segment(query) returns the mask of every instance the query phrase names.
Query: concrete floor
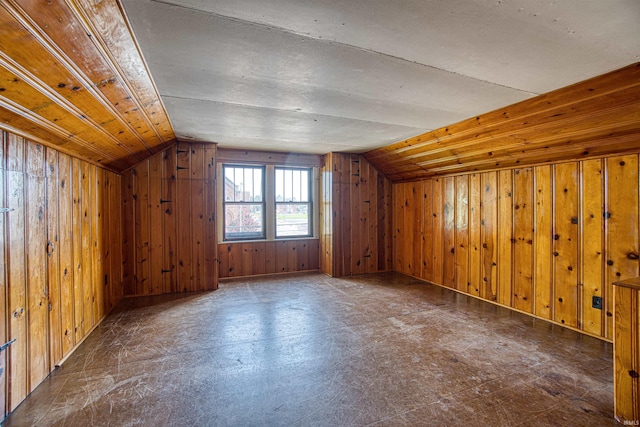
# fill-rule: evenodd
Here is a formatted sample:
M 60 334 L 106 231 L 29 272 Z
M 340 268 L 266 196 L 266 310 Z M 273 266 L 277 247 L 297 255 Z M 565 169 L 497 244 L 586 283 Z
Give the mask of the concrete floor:
M 316 273 L 226 282 L 215 292 L 196 295 L 125 299 L 81 347 L 10 416 L 4 426 L 38 425 L 95 426 L 188 426 L 311 425 L 466 426 L 613 426 L 612 346 L 608 343 L 397 274 L 383 274 L 336 280 Z

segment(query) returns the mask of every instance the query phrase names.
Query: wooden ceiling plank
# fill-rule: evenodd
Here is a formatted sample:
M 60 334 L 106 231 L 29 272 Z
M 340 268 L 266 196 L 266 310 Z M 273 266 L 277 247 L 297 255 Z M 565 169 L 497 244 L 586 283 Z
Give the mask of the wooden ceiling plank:
M 104 158 L 108 160 L 116 160 L 115 156 L 109 152 L 104 151 L 82 138 L 82 134 L 69 134 L 66 129 L 48 120 L 26 108 L 21 104 L 15 102 L 11 99 L 0 95 L 0 106 L 14 113 L 22 116 L 53 134 L 66 139 L 73 140 L 76 146 L 81 146 L 88 149 Z
M 92 108 L 83 105 L 83 108 L 79 108 L 67 99 L 47 85 L 42 82 L 19 65 L 14 63 L 11 59 L 5 56 L 3 52 L 0 52 L 0 76 L 6 71 L 12 74 L 20 81 L 24 82 L 37 91 L 65 110 L 72 116 L 82 118 L 81 122 L 83 126 L 90 126 L 94 132 L 101 134 L 105 138 L 126 152 L 119 155 L 133 154 L 133 149 L 127 146 L 127 138 L 118 139 L 117 135 L 121 134 L 127 131 L 118 127 L 114 117 L 108 118 L 103 122 L 99 124 L 93 119 L 96 115 Z M 26 107 L 30 100 L 26 100 L 23 105 Z M 68 133 L 78 134 L 78 130 Z M 110 143 L 108 147 L 112 147 Z M 73 129 L 66 129 L 70 131 Z
M 529 120 L 525 123 L 511 123 L 515 126 L 508 126 L 506 122 L 476 128 L 476 132 L 471 139 L 466 135 L 455 135 L 446 142 L 440 139 L 434 142 L 435 147 L 428 150 L 414 147 L 410 150 L 404 151 L 403 155 L 397 155 L 386 162 L 390 165 L 407 160 L 418 163 L 430 159 L 456 155 L 459 151 L 464 152 L 464 148 L 475 145 L 497 144 L 499 140 L 516 138 L 528 142 L 540 135 L 544 135 L 547 129 L 565 126 L 569 128 L 573 126 L 579 129 L 583 128 L 585 123 L 591 122 L 594 115 L 597 114 L 599 118 L 620 114 L 624 114 L 629 111 L 640 110 L 640 85 L 631 88 L 627 88 L 623 91 L 609 93 L 605 96 L 606 104 L 601 100 L 597 102 L 593 100 L 573 105 L 570 110 L 564 109 L 547 112 Z M 612 117 L 612 124 L 616 121 L 617 117 Z
M 74 141 L 55 135 L 40 125 L 32 122 L 23 116 L 6 109 L 0 101 L 0 129 L 41 144 L 55 149 L 59 151 L 82 159 L 88 162 L 115 172 L 121 170 L 127 165 L 117 160 L 109 161 L 101 157 L 95 151 L 90 150 L 86 147 L 77 145 Z
M 3 6 L 39 43 L 47 49 L 52 56 L 71 72 L 80 83 L 80 89 L 85 89 L 124 126 L 134 135 L 139 145 L 143 146 L 149 153 L 153 152 L 145 139 L 145 133 L 153 133 L 155 139 L 155 132 L 140 121 L 138 109 L 119 79 L 115 77 L 93 44 L 86 41 L 93 36 L 84 31 L 68 8 L 61 8 L 59 2 L 46 3 L 48 8 L 56 8 L 54 14 L 50 9 L 42 8 L 42 4 L 35 4 L 31 2 L 21 2 L 26 6 L 38 17 L 38 22 L 14 0 L 3 0 Z M 138 148 L 132 148 L 133 153 L 139 152 Z M 71 53 L 75 58 L 69 57 Z
M 446 162 L 465 162 L 471 157 L 476 157 L 480 155 L 493 158 L 500 153 L 510 151 L 518 152 L 527 151 L 538 146 L 546 146 L 550 147 L 570 141 L 574 143 L 590 138 L 599 138 L 604 135 L 611 135 L 621 131 L 638 130 L 640 119 L 640 105 L 637 111 L 622 109 L 608 113 L 607 120 L 600 116 L 598 121 L 594 121 L 590 128 L 570 130 L 560 124 L 541 130 L 528 129 L 527 133 L 518 134 L 507 137 L 488 141 L 484 140 L 462 147 L 458 150 L 431 155 L 428 159 L 425 157 L 413 162 L 419 166 L 426 167 Z M 486 151 L 489 143 L 492 151 Z
M 630 153 L 637 153 L 640 139 L 640 134 L 616 137 L 616 144 L 611 144 L 603 145 L 601 141 L 594 141 L 584 146 L 576 147 L 570 144 L 565 144 L 565 147 L 554 150 L 554 160 L 549 160 L 549 150 L 544 148 L 534 151 L 524 153 L 520 156 L 512 155 L 497 159 L 493 166 L 487 165 L 486 162 L 477 162 L 474 168 L 474 164 L 456 165 L 445 166 L 431 169 L 428 171 L 434 176 L 438 176 L 463 173 L 470 173 L 491 170 L 497 170 L 522 166 L 527 167 L 543 164 L 556 163 L 605 157 Z
M 37 116 L 40 123 L 48 122 L 57 129 L 62 129 L 69 138 L 75 138 L 86 146 L 114 158 L 125 153 L 130 154 L 131 150 L 118 140 L 111 141 L 111 135 L 105 136 L 104 131 L 95 128 L 86 122 L 86 117 L 82 113 L 78 115 L 74 114 L 41 92 L 38 88 L 19 78 L 4 67 L 0 67 L 0 79 L 2 83 L 2 95 L 6 102 L 10 102 L 14 111 L 23 111 L 26 116 L 32 120 Z M 120 150 L 113 153 L 114 146 Z
M 92 40 L 115 73 L 122 78 L 125 87 L 149 126 L 154 132 L 162 148 L 166 148 L 166 143 L 175 139 L 168 116 L 141 52 L 132 35 L 133 33 L 118 2 L 114 1 L 104 1 L 100 2 L 81 0 L 67 0 L 77 16 L 83 21 L 86 28 L 93 36 Z M 156 115 L 155 124 L 151 115 Z
M 455 171 L 496 169 L 496 156 L 517 159 L 508 164 L 517 165 L 521 162 L 538 161 L 538 150 L 542 150 L 549 161 L 566 159 L 567 153 L 584 155 L 585 147 L 593 147 L 590 139 L 599 142 L 589 153 L 619 152 L 620 148 L 615 133 L 631 134 L 640 129 L 640 64 L 632 64 L 619 70 L 498 110 L 385 147 L 365 153 L 365 157 L 392 180 L 412 180 L 420 176 L 431 176 Z M 622 147 L 626 150 L 633 148 L 633 142 L 626 141 Z M 635 141 L 636 149 L 640 152 L 640 141 Z M 566 148 L 566 144 L 573 144 L 572 148 Z
M 640 63 L 635 63 L 621 69 L 581 82 L 499 109 L 411 138 L 366 153 L 368 159 L 372 160 L 378 157 L 383 157 L 392 152 L 401 153 L 407 150 L 424 146 L 440 141 L 446 141 L 448 137 L 464 138 L 478 131 L 478 127 L 489 123 L 506 124 L 540 114 L 544 114 L 563 106 L 569 106 L 573 104 L 592 100 L 616 92 L 628 90 L 636 91 L 640 83 Z

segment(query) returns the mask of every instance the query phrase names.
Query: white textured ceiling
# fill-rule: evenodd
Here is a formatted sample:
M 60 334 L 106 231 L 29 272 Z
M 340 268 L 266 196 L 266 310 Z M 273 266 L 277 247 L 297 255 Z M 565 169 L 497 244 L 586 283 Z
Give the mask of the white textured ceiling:
M 315 153 L 334 151 L 363 152 L 435 129 L 640 61 L 640 0 L 412 0 L 121 0 L 179 139 L 218 142 L 220 147 Z

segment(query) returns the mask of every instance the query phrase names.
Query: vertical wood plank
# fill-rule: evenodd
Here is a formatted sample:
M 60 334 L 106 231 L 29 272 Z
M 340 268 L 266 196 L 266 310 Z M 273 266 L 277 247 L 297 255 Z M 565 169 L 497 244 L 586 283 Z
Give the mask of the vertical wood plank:
M 112 295 L 111 302 L 112 304 L 111 309 L 123 297 L 123 288 L 122 284 L 123 276 L 122 252 L 121 248 L 122 234 L 123 226 L 116 226 L 112 231 L 113 234 L 110 240 L 110 253 L 112 254 L 111 263 L 111 289 Z M 123 224 L 122 217 L 122 212 L 120 202 L 122 199 L 122 190 L 123 186 L 121 176 L 114 173 L 111 174 L 110 197 L 110 211 L 113 224 Z
M 404 268 L 406 255 L 404 252 L 404 224 L 405 214 L 404 191 L 406 184 L 393 184 L 393 201 L 394 211 L 398 213 L 393 216 L 393 243 L 394 265 L 395 271 L 406 273 Z
M 265 273 L 268 274 L 277 273 L 276 246 L 276 242 L 271 241 L 269 242 L 265 242 Z
M 163 234 L 162 257 L 163 293 L 173 293 L 178 292 L 177 266 L 177 248 L 178 242 L 176 204 L 177 206 L 177 181 L 175 176 L 166 178 L 166 174 L 162 181 L 162 209 L 163 213 L 162 222 Z M 162 173 L 167 174 L 166 169 Z
M 443 182 L 440 178 L 436 178 L 432 181 L 433 191 L 432 207 L 433 227 L 434 232 L 432 236 L 433 242 L 433 269 L 432 279 L 433 283 L 442 285 L 444 282 L 444 253 L 445 249 L 444 244 L 444 193 Z
M 413 201 L 414 203 L 414 194 L 415 192 L 414 183 L 408 183 L 404 186 L 403 197 L 404 210 L 403 233 L 403 249 L 405 270 L 407 275 L 413 275 L 414 267 L 414 247 L 413 243 L 414 231 L 414 227 L 416 222 Z
M 6 163 L 6 170 L 10 171 L 21 172 L 21 173 L 25 172 L 24 168 L 25 164 L 25 140 L 22 138 L 12 134 L 7 134 L 5 149 Z
M 422 182 L 411 182 L 410 205 L 409 209 L 411 221 L 410 227 L 406 234 L 410 237 L 409 241 L 412 242 L 411 253 L 412 253 L 411 264 L 411 275 L 415 277 L 420 277 L 422 273 L 422 269 L 423 265 L 422 261 L 423 255 L 422 250 L 423 246 L 424 220 L 423 216 L 424 212 L 424 199 L 422 187 Z
M 289 272 L 296 271 L 298 264 L 298 254 L 299 250 L 298 249 L 300 241 L 287 241 L 287 255 L 286 266 L 287 264 L 286 271 Z
M 191 252 L 192 274 L 191 291 L 202 291 L 206 290 L 205 264 L 205 247 L 204 243 L 205 231 L 205 187 L 203 178 L 194 178 L 190 180 L 191 200 L 191 233 L 190 233 L 192 245 Z M 199 154 L 197 163 L 194 161 L 192 166 L 194 170 L 201 170 L 196 174 L 200 176 L 204 175 L 203 171 L 202 159 L 205 157 L 201 149 L 191 151 Z
M 150 275 L 149 262 L 150 222 L 149 224 L 149 161 L 147 160 L 137 165 L 133 170 L 133 195 L 135 219 L 134 223 L 136 248 L 135 257 L 136 272 L 135 277 L 135 288 L 134 295 L 145 295 L 149 294 Z
M 252 260 L 252 274 L 257 275 L 266 274 L 266 265 L 265 242 L 253 242 L 253 249 L 251 258 Z
M 384 225 L 385 232 L 383 236 L 381 236 L 382 241 L 380 246 L 384 246 L 385 253 L 382 261 L 385 263 L 383 268 L 385 271 L 393 269 L 392 232 L 392 219 L 394 214 L 392 210 L 392 200 L 393 190 L 391 181 L 383 177 L 382 179 L 384 190 L 384 197 L 382 201 L 384 208 L 378 210 L 381 212 L 385 212 L 381 214 L 381 221 Z
M 554 269 L 555 321 L 573 327 L 578 327 L 578 271 L 579 267 L 578 252 L 579 196 L 578 184 L 579 180 L 577 163 L 555 164 L 555 205 L 554 238 L 555 247 L 554 254 Z
M 8 371 L 7 375 L 10 379 L 8 388 L 9 402 L 8 408 L 11 412 L 27 395 L 28 356 L 27 349 L 27 294 L 26 253 L 25 242 L 26 238 L 25 221 L 25 187 L 24 176 L 21 170 L 23 165 L 23 159 L 11 156 L 7 158 L 7 164 L 12 168 L 7 173 L 7 207 L 12 210 L 7 215 L 7 255 L 9 294 L 9 339 L 17 340 L 8 350 Z M 17 144 L 16 137 L 9 138 L 9 147 L 15 148 Z M 19 151 L 7 149 L 9 153 L 16 153 Z M 19 167 L 21 171 L 14 171 Z
M 105 277 L 103 267 L 103 255 L 100 236 L 104 225 L 104 211 L 102 211 L 101 201 L 103 194 L 103 170 L 91 165 L 90 166 L 91 201 L 90 199 L 92 215 L 91 232 L 92 277 L 93 289 L 93 320 L 92 324 L 97 325 L 104 315 Z
M 362 250 L 363 242 L 363 237 L 361 233 L 361 224 L 363 221 L 363 216 L 361 213 L 361 166 L 359 158 L 356 154 L 350 157 L 350 184 L 348 188 L 350 199 L 349 212 L 350 210 L 349 220 L 345 225 L 349 224 L 349 233 L 351 244 L 349 245 L 350 255 L 349 275 L 354 274 L 362 274 L 364 271 L 363 266 L 364 254 Z
M 513 208 L 512 185 L 512 177 L 513 171 L 510 170 L 498 171 L 498 213 L 497 254 L 497 275 L 498 279 L 497 288 L 497 302 L 503 305 L 512 306 L 512 258 L 513 244 L 515 241 L 513 237 Z
M 133 196 L 134 179 L 133 176 L 133 169 L 124 172 L 121 179 L 122 191 L 122 236 L 122 249 L 123 291 L 124 295 L 133 295 L 135 292 L 135 282 L 134 284 L 136 257 L 135 259 L 136 248 L 135 237 L 136 233 L 135 228 L 135 206 Z
M 536 188 L 535 195 L 535 228 L 534 237 L 535 250 L 534 254 L 535 268 L 534 286 L 535 290 L 535 315 L 547 319 L 552 319 L 553 281 L 553 250 L 552 229 L 553 213 L 552 208 L 553 202 L 551 166 L 539 166 L 534 168 Z
M 220 277 L 229 277 L 230 271 L 229 259 L 229 255 L 231 250 L 231 246 L 229 243 L 226 243 L 218 245 L 218 253 L 219 267 Z
M 481 290 L 481 297 L 488 300 L 493 301 L 497 301 L 497 285 L 498 279 L 496 265 L 497 267 L 497 237 L 498 223 L 497 208 L 498 204 L 497 199 L 498 190 L 497 183 L 497 172 L 488 172 L 482 174 L 481 181 L 482 190 L 481 201 L 481 229 L 482 249 L 481 253 L 482 261 L 482 276 L 483 286 Z
M 81 162 L 81 166 L 80 170 L 81 176 L 80 200 L 81 210 L 80 214 L 81 240 L 82 249 L 81 253 L 82 291 L 83 298 L 82 302 L 83 308 L 83 327 L 82 338 L 91 330 L 94 325 L 93 311 L 94 289 L 94 284 L 92 256 L 92 221 L 93 212 L 91 202 L 93 195 L 91 173 L 96 167 L 85 162 Z
M 604 270 L 603 265 L 604 259 L 602 255 L 604 251 L 603 232 L 603 217 L 602 213 L 604 209 L 603 190 L 603 171 L 602 160 L 588 160 L 582 163 L 582 230 L 580 234 L 582 238 L 581 278 L 583 286 L 583 329 L 590 333 L 601 336 L 605 333 L 603 329 L 604 321 L 604 309 L 593 308 L 593 297 L 603 298 L 603 276 Z
M 39 174 L 30 173 L 26 176 L 27 182 L 27 193 L 25 199 L 27 238 L 27 269 L 28 273 L 27 286 L 28 307 L 27 312 L 28 317 L 29 389 L 30 393 L 49 374 L 49 357 L 47 337 L 48 333 L 48 305 L 46 275 L 47 277 L 45 248 L 46 236 L 45 187 L 44 178 L 41 174 L 44 163 L 42 146 L 38 146 L 39 155 L 32 162 L 38 164 Z M 29 144 L 28 153 L 28 159 L 31 152 L 32 144 Z
M 75 308 L 74 283 L 74 252 L 73 243 L 74 239 L 73 224 L 74 200 L 72 191 L 73 183 L 72 163 L 70 157 L 61 153 L 58 159 L 58 181 L 59 211 L 59 239 L 58 248 L 60 267 L 60 286 L 62 346 L 62 357 L 67 356 L 75 344 L 75 330 L 74 313 Z
M 452 288 L 456 289 L 455 260 L 455 254 L 456 250 L 455 239 L 455 177 L 446 177 L 443 182 L 444 192 L 444 204 L 443 208 L 444 224 L 444 256 L 443 265 L 444 269 L 443 276 L 443 285 Z
M 22 138 L 9 134 L 6 140 L 6 163 L 7 167 L 6 182 L 7 207 L 12 210 L 6 214 L 7 227 L 6 232 L 7 237 L 8 299 L 9 323 L 8 338 L 17 340 L 14 344 L 8 348 L 7 356 L 8 362 L 8 408 L 11 412 L 26 396 L 28 392 L 28 355 L 27 338 L 28 334 L 27 325 L 27 254 L 25 244 L 26 237 L 25 210 L 25 176 L 24 172 L 25 154 L 25 144 Z
M 639 276 L 638 220 L 639 216 L 638 205 L 639 190 L 638 186 L 639 176 L 638 155 L 614 157 L 607 159 L 607 201 L 606 210 L 603 215 L 607 232 L 606 287 L 605 291 L 606 299 L 606 337 L 612 338 L 613 326 L 612 318 L 613 302 L 609 296 L 613 294 L 612 283 L 616 281 Z
M 433 193 L 433 180 L 430 179 L 423 182 L 423 219 L 423 246 L 422 251 L 423 253 L 422 278 L 429 281 L 433 281 L 434 273 L 434 230 Z
M 163 177 L 162 181 L 163 217 L 163 293 L 173 293 L 178 292 L 177 263 L 177 251 L 178 241 L 177 218 L 176 207 L 178 202 L 177 197 L 177 148 L 175 145 L 163 151 Z
M 640 416 L 640 405 L 638 401 L 640 397 L 640 384 L 636 374 L 640 368 L 638 365 L 640 332 L 640 303 L 637 290 L 622 286 L 614 286 L 615 323 L 614 350 L 614 416 L 622 423 L 628 424 L 636 422 Z
M 469 293 L 475 296 L 479 296 L 482 288 L 481 255 L 481 197 L 482 193 L 481 188 L 481 174 L 472 174 L 469 178 L 469 241 L 468 245 L 470 254 L 469 259 L 469 283 L 470 281 Z
M 462 175 L 455 177 L 455 243 L 455 265 L 456 289 L 466 293 L 470 293 L 469 266 L 469 250 L 468 246 L 469 240 L 469 175 Z
M 287 262 L 289 249 L 288 246 L 287 241 L 276 241 L 275 244 L 275 261 L 276 269 L 275 269 L 278 273 L 287 271 Z
M 98 285 L 103 286 L 103 298 L 101 312 L 103 316 L 107 314 L 115 304 L 112 291 L 113 283 L 112 259 L 113 255 L 111 250 L 112 240 L 119 239 L 115 231 L 122 224 L 113 222 L 110 200 L 111 194 L 111 181 L 113 173 L 102 169 L 101 195 L 99 202 L 98 212 L 100 213 L 102 218 L 99 233 L 100 244 L 103 263 L 103 280 L 98 280 Z
M 372 273 L 385 269 L 378 267 L 380 263 L 380 254 L 384 252 L 382 247 L 380 247 L 380 235 L 384 236 L 384 224 L 381 220 L 380 214 L 378 210 L 379 200 L 380 202 L 379 194 L 383 194 L 384 188 L 379 188 L 385 184 L 378 180 L 379 176 L 378 171 L 361 156 L 361 160 L 367 165 L 368 195 L 368 238 L 368 256 L 366 264 L 365 273 Z M 312 252 L 310 252 L 310 257 L 312 256 Z M 384 260 L 381 262 L 384 264 Z
M 533 313 L 533 243 L 534 214 L 533 191 L 533 170 L 528 168 L 514 170 L 513 204 L 514 212 L 514 228 L 515 239 L 513 257 L 514 269 L 512 302 L 513 300 L 513 307 L 528 313 Z
M 320 243 L 319 239 L 311 239 L 308 241 L 309 253 L 309 261 L 308 270 L 318 270 L 320 267 Z
M 182 292 L 186 292 L 192 290 L 192 282 L 193 278 L 192 273 L 193 262 L 192 245 L 192 217 L 191 213 L 192 209 L 191 201 L 192 197 L 192 189 L 191 182 L 188 178 L 180 178 L 181 172 L 186 172 L 187 170 L 178 169 L 177 190 L 176 219 L 177 241 L 177 273 L 178 289 Z M 182 156 L 179 152 L 178 159 L 178 167 L 179 169 Z
M 46 149 L 46 180 L 45 184 L 46 192 L 46 203 L 47 221 L 46 226 L 48 251 L 46 264 L 48 288 L 48 301 L 50 305 L 49 318 L 49 367 L 55 367 L 62 358 L 62 329 L 60 275 L 60 249 L 58 215 L 58 190 L 59 186 L 58 171 L 58 152 L 52 149 Z
M 369 270 L 369 264 L 371 261 L 372 249 L 369 237 L 369 224 L 375 217 L 371 216 L 370 184 L 369 179 L 369 164 L 362 156 L 358 156 L 359 164 L 359 185 L 357 189 L 358 193 L 357 198 L 357 202 L 360 208 L 360 215 L 357 229 L 356 231 L 360 236 L 361 241 L 359 251 L 361 262 L 357 269 L 362 275 Z M 308 252 L 306 251 L 308 259 Z
M 253 250 L 253 243 L 249 242 L 247 243 L 237 243 L 235 244 L 241 246 L 242 260 L 242 266 L 243 276 L 249 276 L 254 274 L 253 255 L 254 257 Z
M 205 148 L 206 173 L 205 180 L 205 217 L 204 224 L 205 228 L 204 235 L 205 265 L 205 278 L 206 282 L 205 287 L 208 290 L 214 290 L 218 288 L 218 279 L 219 275 L 217 253 L 216 222 L 216 145 L 212 144 L 207 144 Z
M 82 203 L 82 174 L 81 161 L 72 157 L 72 175 L 73 173 L 72 186 L 73 207 L 72 216 L 72 240 L 74 269 L 73 280 L 74 310 L 74 326 L 75 342 L 77 343 L 81 341 L 84 335 L 84 314 L 83 270 L 83 244 L 82 235 L 83 229 L 82 224 L 83 220 Z M 132 256 L 132 262 L 136 259 Z
M 243 248 L 241 243 L 239 244 L 230 244 L 228 247 L 228 277 L 239 277 L 244 275 L 243 264 Z
M 159 294 L 163 293 L 163 243 L 164 239 L 163 218 L 163 201 L 162 189 L 163 173 L 162 169 L 163 165 L 163 153 L 159 153 L 149 158 L 148 162 L 149 166 L 149 181 L 148 196 L 149 222 L 150 231 L 148 255 L 149 257 L 149 282 L 147 288 L 147 293 L 152 294 Z

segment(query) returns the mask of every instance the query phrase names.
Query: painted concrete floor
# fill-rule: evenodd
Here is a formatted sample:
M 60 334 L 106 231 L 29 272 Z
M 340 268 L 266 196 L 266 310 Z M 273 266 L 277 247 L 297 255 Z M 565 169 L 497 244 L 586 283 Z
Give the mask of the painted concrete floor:
M 333 426 L 371 425 L 398 426 L 613 426 L 612 345 L 551 324 L 397 274 L 390 273 L 336 280 L 317 273 L 221 283 L 219 291 L 203 294 L 126 299 L 58 370 L 51 375 L 6 421 L 6 427 L 27 425 L 92 426 Z

